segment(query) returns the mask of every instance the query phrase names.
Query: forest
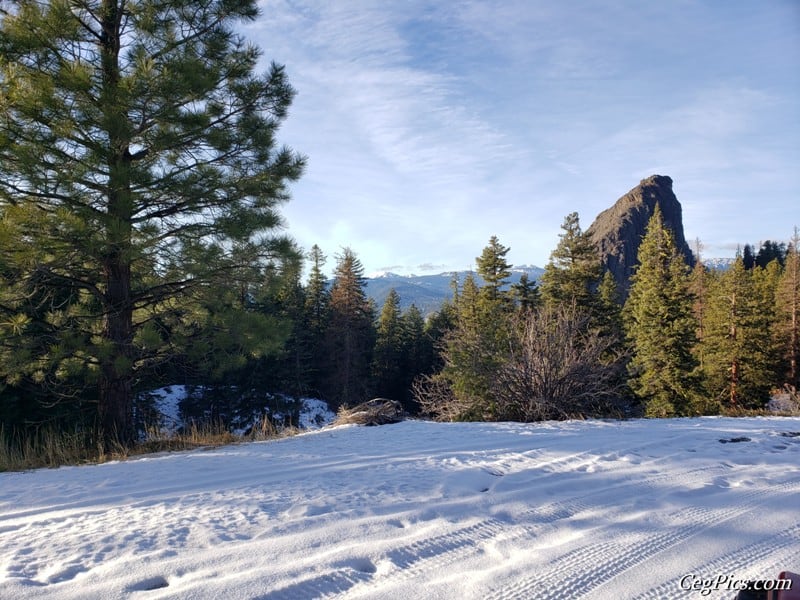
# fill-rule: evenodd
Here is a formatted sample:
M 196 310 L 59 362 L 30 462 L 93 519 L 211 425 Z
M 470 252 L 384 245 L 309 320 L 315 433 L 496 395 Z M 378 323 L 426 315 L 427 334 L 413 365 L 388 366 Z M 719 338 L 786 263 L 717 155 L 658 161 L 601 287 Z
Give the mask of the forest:
M 222 423 L 244 407 L 263 409 L 265 398 L 290 404 L 292 399 L 317 396 L 336 408 L 377 396 L 400 400 L 408 413 L 443 420 L 536 420 L 579 417 L 678 416 L 762 410 L 777 391 L 797 401 L 799 267 L 797 230 L 787 244 L 748 245 L 729 271 L 686 266 L 657 210 L 639 250 L 639 264 L 624 302 L 573 212 L 565 218 L 559 242 L 541 279 L 509 285 L 508 249 L 494 236 L 476 259 L 476 275 L 453 281 L 453 298 L 427 319 L 414 307 L 401 313 L 396 293 L 379 308 L 367 301 L 363 265 L 350 247 L 335 255 L 334 278 L 324 276 L 327 257 L 318 246 L 304 252 L 282 229 L 280 207 L 305 168 L 306 157 L 276 142 L 295 93 L 281 64 L 255 74 L 262 53 L 237 34 L 233 23 L 253 21 L 259 13 L 255 2 L 17 2 L 0 10 L 0 434 L 12 443 L 52 431 L 79 435 L 88 448 L 136 444 L 147 416 L 143 393 L 163 385 L 180 383 L 198 390 L 196 414 Z

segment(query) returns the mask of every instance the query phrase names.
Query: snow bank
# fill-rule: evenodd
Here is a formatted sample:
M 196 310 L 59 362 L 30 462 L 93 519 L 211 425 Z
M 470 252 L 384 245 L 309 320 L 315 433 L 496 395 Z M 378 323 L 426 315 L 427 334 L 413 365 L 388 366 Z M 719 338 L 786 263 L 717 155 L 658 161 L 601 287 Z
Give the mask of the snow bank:
M 769 579 L 784 569 L 800 571 L 800 418 L 714 418 L 615 422 L 597 421 L 533 424 L 442 424 L 412 421 L 381 427 L 328 428 L 290 438 L 201 451 L 156 455 L 120 463 L 0 475 L 0 598 L 130 599 L 239 598 L 538 598 L 734 598 L 736 590 L 716 590 L 705 596 L 685 588 L 689 582 L 718 577 Z

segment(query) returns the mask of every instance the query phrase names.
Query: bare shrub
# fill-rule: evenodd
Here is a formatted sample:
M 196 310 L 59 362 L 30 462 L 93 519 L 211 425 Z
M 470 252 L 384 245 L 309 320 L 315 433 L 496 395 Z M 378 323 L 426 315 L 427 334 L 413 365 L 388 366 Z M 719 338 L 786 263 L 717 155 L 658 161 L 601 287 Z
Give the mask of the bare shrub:
M 574 307 L 545 307 L 516 319 L 512 325 L 508 355 L 494 378 L 493 396 L 504 418 L 526 421 L 583 416 L 607 415 L 615 411 L 623 384 L 623 357 L 618 349 L 619 340 L 614 334 L 603 334 L 590 327 L 590 315 Z
M 488 404 L 477 407 L 470 394 L 455 393 L 451 382 L 441 373 L 420 378 L 414 382 L 413 391 L 425 414 L 445 421 L 486 418 L 490 415 L 495 419 L 525 421 L 591 416 L 621 416 L 624 412 L 620 399 L 624 388 L 624 366 L 625 360 L 618 335 L 599 331 L 591 326 L 591 318 L 587 313 L 574 307 L 541 307 L 512 317 L 505 323 L 508 328 L 507 345 L 499 357 L 491 379 Z M 445 348 L 443 356 L 446 365 L 450 358 Z

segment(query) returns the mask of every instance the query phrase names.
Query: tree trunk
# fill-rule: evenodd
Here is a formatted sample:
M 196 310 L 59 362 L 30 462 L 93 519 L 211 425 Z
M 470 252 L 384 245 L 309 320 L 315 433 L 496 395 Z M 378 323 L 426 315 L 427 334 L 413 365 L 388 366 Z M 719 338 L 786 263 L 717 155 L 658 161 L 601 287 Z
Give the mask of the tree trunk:
M 133 203 L 130 178 L 131 163 L 129 122 L 125 94 L 120 87 L 119 55 L 121 44 L 122 7 L 114 0 L 104 0 L 102 8 L 102 34 L 99 41 L 103 73 L 102 104 L 104 112 L 104 127 L 108 136 L 107 159 L 108 170 L 106 220 L 105 224 L 107 245 L 102 262 L 105 281 L 105 312 L 103 337 L 110 345 L 110 350 L 101 361 L 101 376 L 99 390 L 99 419 L 106 445 L 116 442 L 126 445 L 134 440 L 132 387 L 133 377 L 132 343 L 133 339 L 133 304 L 131 290 L 131 259 Z
M 107 312 L 104 325 L 103 337 L 111 343 L 112 349 L 108 357 L 102 364 L 101 373 L 99 404 L 100 423 L 106 443 L 116 442 L 126 445 L 131 443 L 134 438 L 132 397 L 132 362 L 131 358 L 132 338 L 132 307 L 130 283 L 131 278 L 130 264 L 121 258 L 118 252 L 107 259 L 105 266 Z

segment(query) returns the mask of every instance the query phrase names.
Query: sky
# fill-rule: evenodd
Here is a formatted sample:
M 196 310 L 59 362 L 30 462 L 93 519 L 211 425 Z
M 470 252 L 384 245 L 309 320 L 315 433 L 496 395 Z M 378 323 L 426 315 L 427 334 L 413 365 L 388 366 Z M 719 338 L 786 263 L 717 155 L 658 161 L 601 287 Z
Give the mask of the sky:
M 737 245 L 789 238 L 800 221 L 797 175 L 800 171 L 800 0 L 545 1 L 533 0 L 352 0 L 260 0 L 261 16 L 243 29 L 246 38 L 263 50 L 264 69 L 270 60 L 284 65 L 297 95 L 278 140 L 308 158 L 306 173 L 290 188 L 292 199 L 282 209 L 288 232 L 305 250 L 319 244 L 331 270 L 345 246 L 356 252 L 368 275 L 383 271 L 421 275 L 474 268 L 475 259 L 494 234 L 509 250 L 511 264 L 544 266 L 556 245 L 565 215 L 577 211 L 585 230 L 599 213 L 651 174 L 669 175 L 683 210 L 685 238 L 702 241 L 704 257 L 734 257 Z

